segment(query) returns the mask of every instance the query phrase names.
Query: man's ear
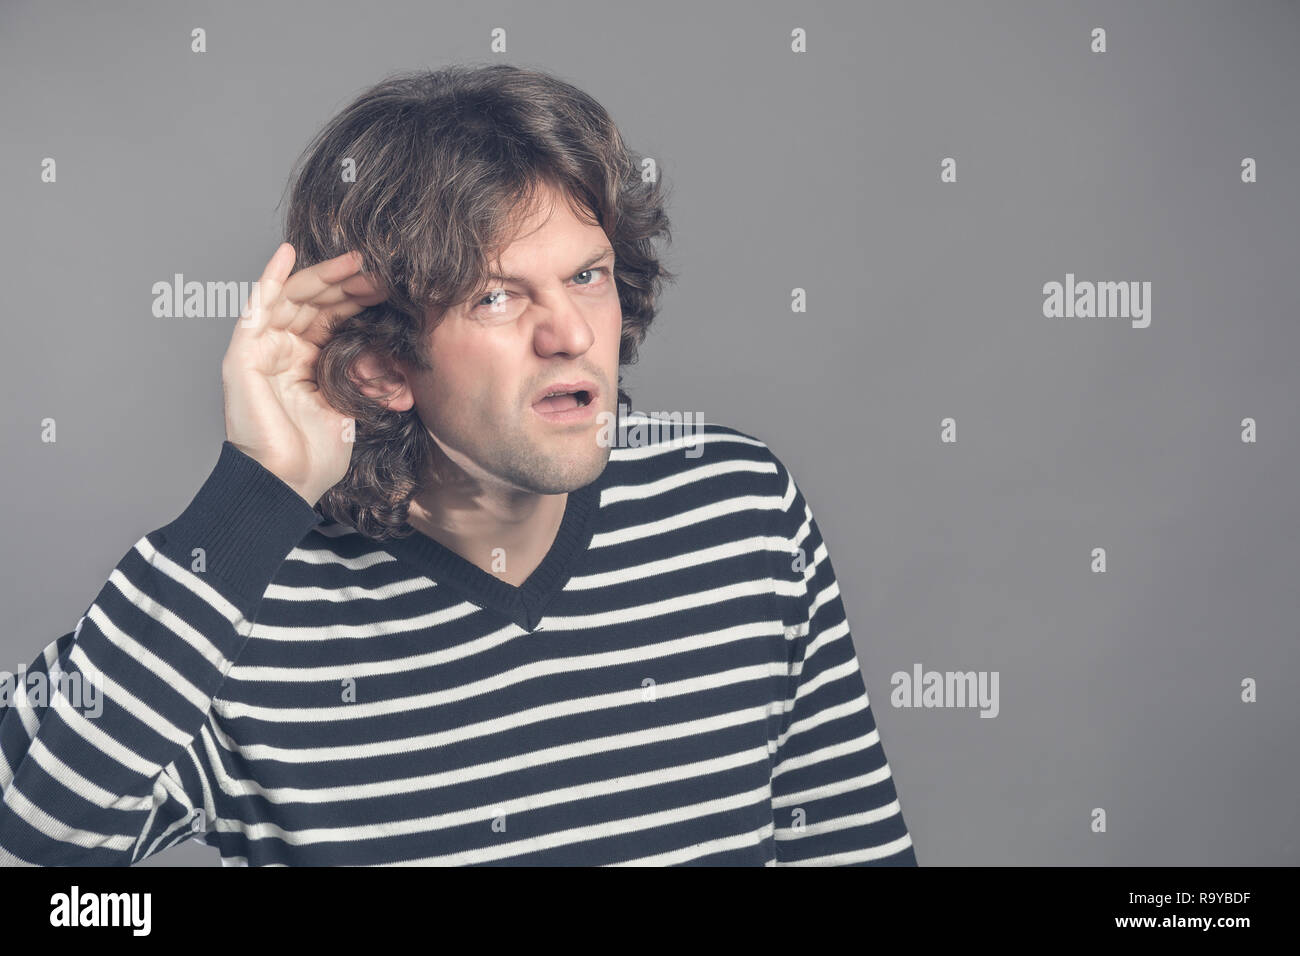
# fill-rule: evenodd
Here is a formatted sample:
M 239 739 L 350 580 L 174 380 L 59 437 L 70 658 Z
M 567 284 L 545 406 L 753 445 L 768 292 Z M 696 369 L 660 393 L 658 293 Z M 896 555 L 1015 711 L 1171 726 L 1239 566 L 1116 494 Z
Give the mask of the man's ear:
M 413 393 L 406 373 L 399 365 L 390 361 L 382 361 L 367 350 L 357 358 L 353 368 L 353 381 L 357 388 L 370 399 L 383 403 L 391 411 L 406 411 L 414 406 Z

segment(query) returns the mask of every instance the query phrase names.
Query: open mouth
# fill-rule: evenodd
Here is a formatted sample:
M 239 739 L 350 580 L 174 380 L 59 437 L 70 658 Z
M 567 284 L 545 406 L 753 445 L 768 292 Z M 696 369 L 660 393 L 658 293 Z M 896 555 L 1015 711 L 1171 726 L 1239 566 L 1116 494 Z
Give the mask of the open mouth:
M 594 396 L 592 392 L 584 389 L 573 390 L 553 393 L 544 397 L 534 404 L 534 408 L 543 414 L 552 414 L 585 407 L 590 404 Z

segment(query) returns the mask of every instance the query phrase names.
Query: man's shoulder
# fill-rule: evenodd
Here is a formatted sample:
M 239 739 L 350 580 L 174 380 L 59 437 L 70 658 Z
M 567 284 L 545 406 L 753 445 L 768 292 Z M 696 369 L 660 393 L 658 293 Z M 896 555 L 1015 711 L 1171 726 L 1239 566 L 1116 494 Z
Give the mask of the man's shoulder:
M 764 439 L 734 426 L 704 419 L 699 413 L 627 412 L 620 418 L 620 432 L 613 441 L 607 470 L 606 485 L 669 489 L 691 487 L 714 498 L 746 494 L 771 495 L 784 493 L 790 476 L 784 464 Z

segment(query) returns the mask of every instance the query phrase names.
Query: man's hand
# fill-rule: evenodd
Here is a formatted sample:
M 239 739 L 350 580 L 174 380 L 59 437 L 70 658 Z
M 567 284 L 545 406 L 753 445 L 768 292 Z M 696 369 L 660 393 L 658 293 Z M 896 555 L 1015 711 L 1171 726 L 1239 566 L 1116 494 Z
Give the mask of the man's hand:
M 260 463 L 313 505 L 347 473 L 354 442 L 345 439 L 346 417 L 327 404 L 315 383 L 316 358 L 333 333 L 335 323 L 387 298 L 372 278 L 361 272 L 362 257 L 354 251 L 319 263 L 290 276 L 297 253 L 289 243 L 282 243 L 268 262 L 235 329 L 221 366 L 227 440 Z

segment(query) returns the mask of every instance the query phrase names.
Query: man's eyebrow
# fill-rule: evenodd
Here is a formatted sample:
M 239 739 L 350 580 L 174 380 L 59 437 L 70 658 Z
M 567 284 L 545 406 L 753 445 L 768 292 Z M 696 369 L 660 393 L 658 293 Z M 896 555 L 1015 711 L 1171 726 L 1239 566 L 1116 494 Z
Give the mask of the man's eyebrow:
M 604 247 L 594 251 L 588 259 L 573 270 L 573 274 L 579 273 L 605 259 L 614 255 L 613 247 Z M 486 276 L 486 280 L 505 282 L 528 283 L 526 278 L 518 276 L 492 273 Z

